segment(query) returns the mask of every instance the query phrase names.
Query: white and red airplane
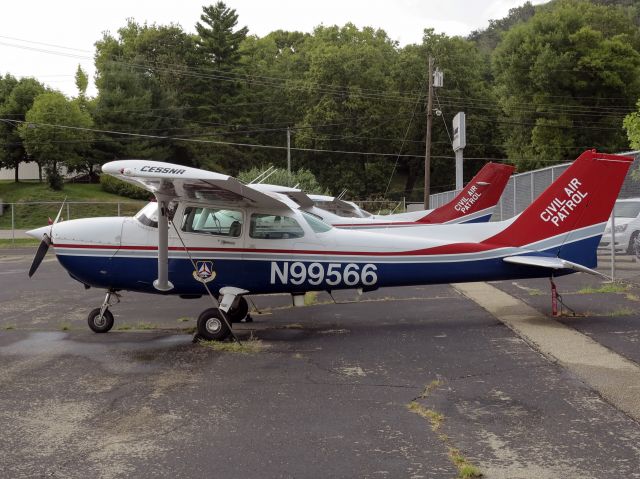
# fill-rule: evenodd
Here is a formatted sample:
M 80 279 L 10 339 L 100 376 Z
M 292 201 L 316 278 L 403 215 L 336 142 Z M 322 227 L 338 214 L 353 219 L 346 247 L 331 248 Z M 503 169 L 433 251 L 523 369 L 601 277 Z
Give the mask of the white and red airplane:
M 301 209 L 317 216 L 325 222 L 337 228 L 379 230 L 400 227 L 421 226 L 433 224 L 477 223 L 489 221 L 509 179 L 516 167 L 509 165 L 490 162 L 486 164 L 466 186 L 449 202 L 435 209 L 384 215 L 373 215 L 361 209 L 354 203 L 328 196 L 307 194 L 299 189 L 267 184 L 250 184 L 252 188 L 267 193 L 280 193 L 286 195 L 298 204 Z M 349 213 L 349 217 L 342 216 Z
M 380 287 L 545 277 L 581 271 L 596 273 L 593 269 L 597 265 L 596 248 L 633 158 L 586 151 L 519 216 L 503 222 L 427 226 L 397 229 L 397 235 L 334 228 L 303 211 L 284 195 L 262 193 L 226 175 L 176 165 L 142 160 L 114 161 L 103 166 L 103 172 L 148 189 L 158 200 L 146 206 L 135 217 L 93 218 L 57 222 L 30 232 L 31 237 L 43 238 L 29 273 L 31 277 L 52 243 L 58 260 L 74 279 L 89 287 L 104 288 L 107 292 L 102 306 L 91 311 L 88 324 L 96 332 L 107 332 L 113 325 L 113 316 L 109 310 L 111 297 L 119 291 L 180 295 L 187 298 L 208 294 L 221 297 L 220 304 L 201 313 L 196 324 L 199 335 L 207 339 L 223 339 L 232 334 L 230 323 L 245 316 L 248 307 L 243 294 L 292 293 L 296 306 L 306 291 L 349 289 L 373 290 Z M 410 236 L 400 233 L 411 229 Z

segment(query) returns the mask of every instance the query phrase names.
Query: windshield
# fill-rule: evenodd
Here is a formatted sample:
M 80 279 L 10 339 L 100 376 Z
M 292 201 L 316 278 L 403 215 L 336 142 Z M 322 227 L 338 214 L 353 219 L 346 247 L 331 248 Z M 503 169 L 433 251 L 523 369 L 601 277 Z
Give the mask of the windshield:
M 157 209 L 157 202 L 150 202 L 141 209 L 134 217 L 143 224 L 150 227 L 157 228 L 158 224 Z
M 618 201 L 615 205 L 615 218 L 636 218 L 640 213 L 640 201 Z
M 314 232 L 319 233 L 327 232 L 333 228 L 321 220 L 320 218 L 313 214 L 308 212 L 301 212 L 307 222 Z

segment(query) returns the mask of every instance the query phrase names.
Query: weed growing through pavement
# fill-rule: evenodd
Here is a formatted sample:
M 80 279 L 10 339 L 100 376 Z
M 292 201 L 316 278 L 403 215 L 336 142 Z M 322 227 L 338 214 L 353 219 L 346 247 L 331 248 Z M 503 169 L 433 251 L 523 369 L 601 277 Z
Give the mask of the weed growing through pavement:
M 627 292 L 629 288 L 629 285 L 624 285 L 617 283 L 606 283 L 598 288 L 590 287 L 585 287 L 577 291 L 578 294 L 587 294 L 610 293 L 620 293 Z
M 253 333 L 248 339 L 239 343 L 235 341 L 214 341 L 202 340 L 198 341 L 199 345 L 221 352 L 227 352 L 243 354 L 252 354 L 257 353 L 265 349 L 265 346 L 261 340 L 253 336 Z
M 432 431 L 438 432 L 445 419 L 444 415 L 434 410 L 421 405 L 418 401 L 420 399 L 426 399 L 437 388 L 444 383 L 439 380 L 435 380 L 425 386 L 420 396 L 407 405 L 408 410 L 424 418 L 430 423 Z M 466 458 L 462 454 L 459 449 L 453 446 L 451 439 L 445 433 L 438 433 L 436 437 L 447 447 L 449 458 L 455 466 L 458 472 L 457 477 L 461 479 L 469 479 L 482 477 L 482 472 Z
M 319 293 L 311 291 L 313 292 L 306 292 L 304 298 L 304 305 L 307 306 L 313 305 L 317 303 L 318 294 Z

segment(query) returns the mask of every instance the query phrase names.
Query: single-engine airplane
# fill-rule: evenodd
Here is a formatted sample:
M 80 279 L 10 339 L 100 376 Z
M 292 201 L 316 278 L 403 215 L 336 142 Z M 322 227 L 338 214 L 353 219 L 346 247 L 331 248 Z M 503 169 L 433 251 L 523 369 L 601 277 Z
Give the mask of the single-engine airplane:
M 302 210 L 317 216 L 325 222 L 335 227 L 348 229 L 386 230 L 390 228 L 423 226 L 429 224 L 449 224 L 485 222 L 489 221 L 509 179 L 515 168 L 510 165 L 489 162 L 484 165 L 472 180 L 449 202 L 435 209 L 385 215 L 373 215 L 361 209 L 354 203 L 333 197 L 320 195 L 307 194 L 299 189 L 267 184 L 250 184 L 252 188 L 267 193 L 272 192 L 284 194 L 297 203 Z
M 246 294 L 292 293 L 295 306 L 303 303 L 301 295 L 308 291 L 351 289 L 374 290 L 378 287 L 548 277 L 580 271 L 593 273 L 597 263 L 596 248 L 633 157 L 586 151 L 519 216 L 502 222 L 426 226 L 408 229 L 424 234 L 388 234 L 334 228 L 303 211 L 284 195 L 261 193 L 226 175 L 177 165 L 140 160 L 116 161 L 103 165 L 103 172 L 150 190 L 158 201 L 145 206 L 135 217 L 93 218 L 57 222 L 28 233 L 42 240 L 28 275 L 32 276 L 52 243 L 58 260 L 71 276 L 88 287 L 104 288 L 107 292 L 103 304 L 89 313 L 88 324 L 96 332 L 108 332 L 115 322 L 109 308 L 112 296 L 120 291 L 178 295 L 187 298 L 208 294 L 221 297 L 218 306 L 201 312 L 197 322 L 197 332 L 206 339 L 221 340 L 232 334 L 231 323 L 247 314 Z

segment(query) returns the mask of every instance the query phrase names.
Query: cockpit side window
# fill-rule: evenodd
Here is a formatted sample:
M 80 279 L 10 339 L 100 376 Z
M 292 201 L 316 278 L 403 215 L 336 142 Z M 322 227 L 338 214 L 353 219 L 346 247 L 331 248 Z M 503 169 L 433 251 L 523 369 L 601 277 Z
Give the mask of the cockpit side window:
M 182 231 L 193 233 L 209 234 L 218 236 L 237 237 L 241 236 L 243 216 L 240 211 L 223 209 L 200 207 L 186 207 L 183 214 Z
M 284 216 L 269 214 L 252 214 L 250 224 L 249 237 L 257 239 L 287 239 L 300 238 L 304 236 L 304 231 L 297 221 L 293 218 Z

